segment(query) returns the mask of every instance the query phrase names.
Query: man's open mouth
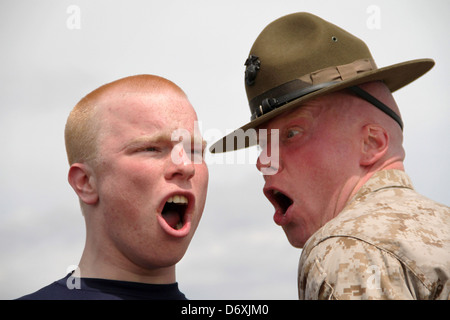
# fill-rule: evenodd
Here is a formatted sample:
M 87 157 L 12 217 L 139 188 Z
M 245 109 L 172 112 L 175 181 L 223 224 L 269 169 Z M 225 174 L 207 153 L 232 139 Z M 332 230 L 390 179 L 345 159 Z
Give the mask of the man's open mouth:
M 176 195 L 169 197 L 165 204 L 161 214 L 164 219 L 169 226 L 174 229 L 178 230 L 182 228 L 185 222 L 185 216 L 188 206 L 188 198 L 182 195 Z
M 293 200 L 283 193 L 277 190 L 272 190 L 271 195 L 269 199 L 275 207 L 280 209 L 282 214 L 285 215 L 285 214 L 289 207 L 293 204 Z

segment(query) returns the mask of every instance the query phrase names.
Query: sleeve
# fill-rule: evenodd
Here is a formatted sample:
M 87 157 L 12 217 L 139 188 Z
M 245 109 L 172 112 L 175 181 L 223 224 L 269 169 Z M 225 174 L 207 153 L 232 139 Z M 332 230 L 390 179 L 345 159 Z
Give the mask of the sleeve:
M 301 261 L 299 272 L 299 298 L 304 299 L 317 299 L 322 300 L 327 299 L 348 300 L 377 299 L 400 299 L 405 300 L 413 298 L 408 286 L 408 281 L 405 277 L 407 272 L 399 260 L 389 253 L 359 239 L 348 237 L 333 237 L 321 242 L 312 249 L 304 261 Z

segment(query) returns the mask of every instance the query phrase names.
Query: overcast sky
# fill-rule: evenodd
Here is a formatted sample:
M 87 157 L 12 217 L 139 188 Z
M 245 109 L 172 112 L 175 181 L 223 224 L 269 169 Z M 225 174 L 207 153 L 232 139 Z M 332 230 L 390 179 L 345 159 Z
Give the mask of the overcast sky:
M 318 15 L 363 39 L 368 45 L 379 67 L 419 58 L 434 58 L 437 66 L 419 80 L 395 93 L 405 124 L 406 169 L 419 193 L 450 206 L 449 178 L 450 96 L 448 76 L 450 72 L 449 24 L 450 0 L 389 0 L 307 1 L 301 0 L 155 1 L 1 0 L 0 5 L 0 139 L 2 148 L 0 160 L 0 299 L 12 299 L 31 292 L 64 276 L 69 266 L 78 264 L 84 245 L 84 223 L 75 194 L 67 182 L 67 165 L 63 135 L 64 125 L 70 110 L 84 95 L 103 84 L 129 75 L 146 73 L 160 75 L 177 83 L 188 95 L 197 113 L 210 144 L 224 134 L 246 123 L 250 117 L 244 87 L 244 64 L 254 40 L 268 23 L 286 14 L 305 11 Z M 273 221 L 273 208 L 262 194 L 263 180 L 255 168 L 255 152 L 242 164 L 230 164 L 241 153 L 233 153 L 227 157 L 207 155 L 210 177 L 208 198 L 202 221 L 184 258 L 177 266 L 177 279 L 183 292 L 191 299 L 297 299 L 297 266 L 301 251 L 290 246 L 283 232 Z

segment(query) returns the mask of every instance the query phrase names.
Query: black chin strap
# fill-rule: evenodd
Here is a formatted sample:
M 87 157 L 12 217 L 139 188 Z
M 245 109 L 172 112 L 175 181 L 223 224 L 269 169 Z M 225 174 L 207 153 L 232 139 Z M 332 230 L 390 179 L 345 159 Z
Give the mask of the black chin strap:
M 348 88 L 361 98 L 365 100 L 373 105 L 377 108 L 382 111 L 393 119 L 398 123 L 402 130 L 403 132 L 403 123 L 399 115 L 398 115 L 391 109 L 383 103 L 374 97 L 364 90 L 357 86 L 353 86 Z

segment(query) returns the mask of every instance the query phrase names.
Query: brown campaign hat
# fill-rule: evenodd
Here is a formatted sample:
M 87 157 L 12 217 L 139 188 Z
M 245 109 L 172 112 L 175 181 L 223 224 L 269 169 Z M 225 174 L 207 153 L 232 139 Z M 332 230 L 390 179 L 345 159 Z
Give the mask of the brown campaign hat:
M 363 41 L 344 30 L 314 15 L 307 13 L 295 13 L 280 18 L 269 24 L 255 40 L 245 64 L 245 86 L 251 114 L 251 121 L 213 144 L 210 148 L 211 153 L 225 152 L 247 147 L 256 144 L 256 135 L 248 132 L 284 112 L 289 111 L 307 101 L 346 88 L 352 88 L 355 93 L 367 100 L 389 115 L 402 126 L 401 118 L 387 107 L 377 105 L 377 100 L 371 96 L 367 97 L 357 85 L 374 81 L 383 81 L 392 93 L 420 77 L 434 66 L 433 59 L 421 59 L 404 62 L 381 68 L 377 67 L 367 46 Z

